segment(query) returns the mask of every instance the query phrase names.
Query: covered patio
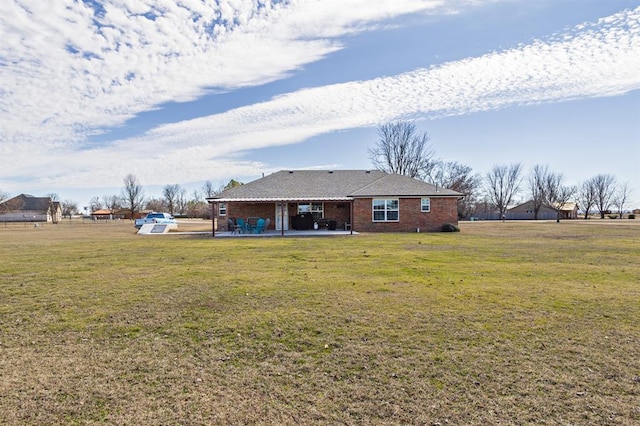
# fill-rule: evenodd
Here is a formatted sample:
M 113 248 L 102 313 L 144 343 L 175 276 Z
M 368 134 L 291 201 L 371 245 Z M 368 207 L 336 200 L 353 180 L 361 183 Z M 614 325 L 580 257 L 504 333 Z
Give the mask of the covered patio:
M 353 199 L 346 197 L 301 198 L 284 197 L 272 198 L 255 198 L 223 198 L 209 199 L 212 215 L 212 236 L 283 236 L 290 235 L 305 236 L 338 235 L 354 234 L 351 228 L 353 221 Z M 264 228 L 257 229 L 255 223 L 260 220 L 267 223 Z

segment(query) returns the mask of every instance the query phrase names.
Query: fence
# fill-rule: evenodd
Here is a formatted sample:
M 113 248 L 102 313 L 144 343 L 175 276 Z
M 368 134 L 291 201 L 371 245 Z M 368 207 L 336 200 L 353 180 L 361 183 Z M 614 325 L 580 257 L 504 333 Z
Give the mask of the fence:
M 505 219 L 508 220 L 534 220 L 534 214 L 530 213 L 522 212 L 523 213 L 515 212 L 507 212 Z M 484 213 L 478 213 L 474 214 L 472 220 L 501 220 L 499 213 L 495 212 L 486 212 Z M 537 220 L 556 220 L 558 215 L 554 212 L 539 212 Z

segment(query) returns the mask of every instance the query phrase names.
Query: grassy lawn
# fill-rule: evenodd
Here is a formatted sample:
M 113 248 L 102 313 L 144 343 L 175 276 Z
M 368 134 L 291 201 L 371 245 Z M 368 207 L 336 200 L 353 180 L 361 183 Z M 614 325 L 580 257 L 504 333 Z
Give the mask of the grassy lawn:
M 555 222 L 489 222 L 461 223 L 462 232 L 453 234 L 374 234 L 321 238 L 269 238 L 213 239 L 207 236 L 136 236 L 131 223 L 45 225 L 38 228 L 0 224 L 0 424 L 335 424 L 640 424 L 640 220 Z

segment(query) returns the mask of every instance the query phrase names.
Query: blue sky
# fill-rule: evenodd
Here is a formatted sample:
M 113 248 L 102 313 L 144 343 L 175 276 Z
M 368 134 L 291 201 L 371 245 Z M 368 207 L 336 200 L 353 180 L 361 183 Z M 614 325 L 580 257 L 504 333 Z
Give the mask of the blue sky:
M 208 180 L 219 186 L 233 179 L 247 182 L 281 169 L 371 169 L 366 150 L 377 142 L 376 127 L 383 123 L 404 118 L 414 120 L 419 130 L 428 133 L 438 158 L 464 163 L 483 176 L 493 165 L 521 162 L 526 171 L 540 163 L 563 175 L 571 185 L 604 172 L 631 186 L 630 208 L 640 206 L 640 0 L 217 0 L 129 0 L 71 1 L 8 0 L 0 3 L 0 165 L 0 192 L 42 195 L 53 192 L 84 207 L 93 196 L 118 194 L 128 173 L 138 176 L 148 196 L 159 196 L 164 185 L 180 183 L 190 194 Z

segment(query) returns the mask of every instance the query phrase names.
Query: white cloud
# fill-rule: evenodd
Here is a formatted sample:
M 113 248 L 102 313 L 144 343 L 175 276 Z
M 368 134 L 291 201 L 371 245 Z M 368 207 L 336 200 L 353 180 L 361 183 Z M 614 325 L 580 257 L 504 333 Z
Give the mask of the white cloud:
M 241 154 L 249 149 L 301 142 L 315 135 L 352 128 L 369 126 L 400 117 L 439 117 L 532 103 L 555 102 L 574 98 L 616 95 L 640 88 L 640 9 L 620 13 L 549 39 L 502 51 L 384 78 L 306 89 L 216 115 L 158 127 L 138 137 L 117 141 L 108 146 L 91 147 L 85 137 L 101 128 L 121 125 L 134 115 L 168 101 L 185 101 L 203 95 L 208 88 L 229 89 L 253 85 L 284 77 L 287 73 L 342 48 L 336 37 L 369 28 L 397 15 L 445 9 L 445 1 L 413 0 L 347 0 L 263 2 L 263 8 L 248 0 L 224 1 L 205 6 L 201 1 L 103 1 L 103 10 L 94 11 L 83 3 L 15 1 L 0 3 L 0 173 L 7 178 L 34 177 L 41 187 L 119 186 L 123 175 L 133 172 L 147 185 L 195 181 L 220 176 L 254 176 L 265 166 L 242 160 Z
M 190 100 L 202 95 L 209 88 L 230 89 L 262 83 L 283 77 L 290 71 L 317 60 L 341 47 L 334 37 L 359 30 L 361 26 L 389 17 L 431 9 L 440 2 L 429 0 L 382 0 L 366 8 L 364 0 L 318 2 L 309 0 L 282 2 L 243 0 L 213 2 L 189 1 L 155 1 L 105 0 L 93 9 L 84 2 L 15 0 L 0 3 L 0 49 L 2 96 L 0 107 L 1 141 L 10 143 L 32 139 L 58 141 L 80 141 L 88 134 L 101 128 L 122 124 L 137 113 L 151 109 L 164 102 Z
M 280 96 L 270 101 L 240 108 L 211 116 L 158 127 L 141 137 L 120 142 L 122 148 L 145 150 L 150 143 L 164 151 L 172 151 L 177 157 L 203 171 L 211 173 L 211 160 L 235 155 L 246 150 L 299 142 L 320 134 L 357 127 L 371 126 L 402 117 L 419 116 L 436 117 L 496 109 L 516 105 L 556 102 L 579 98 L 617 95 L 640 88 L 640 29 L 638 25 L 640 14 L 639 9 L 633 12 L 621 13 L 576 33 L 569 33 L 545 42 L 539 41 L 517 48 L 385 78 L 308 89 Z M 170 161 L 165 172 L 170 173 Z

